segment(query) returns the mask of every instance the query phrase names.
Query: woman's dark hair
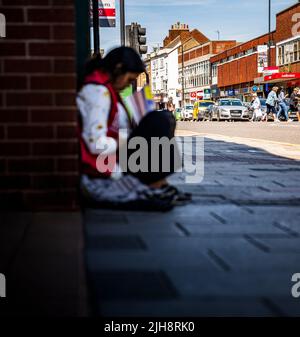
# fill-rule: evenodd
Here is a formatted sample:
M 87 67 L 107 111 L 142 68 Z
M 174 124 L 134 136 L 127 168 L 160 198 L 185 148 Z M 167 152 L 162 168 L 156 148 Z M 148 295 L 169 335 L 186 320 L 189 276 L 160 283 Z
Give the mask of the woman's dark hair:
M 120 47 L 110 51 L 106 56 L 102 59 L 100 55 L 95 56 L 87 62 L 86 66 L 86 70 L 85 74 L 88 75 L 92 73 L 96 70 L 102 70 L 110 74 L 112 79 L 114 79 L 128 72 L 141 73 L 145 71 L 145 66 L 142 60 L 137 52 L 133 49 L 129 47 Z

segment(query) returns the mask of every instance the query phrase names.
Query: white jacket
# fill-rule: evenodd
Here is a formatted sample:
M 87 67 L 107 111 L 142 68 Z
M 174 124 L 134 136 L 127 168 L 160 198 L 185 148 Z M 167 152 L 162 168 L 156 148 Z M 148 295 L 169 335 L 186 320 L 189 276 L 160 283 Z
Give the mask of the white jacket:
M 110 150 L 105 152 L 108 153 L 116 152 L 117 144 L 116 140 L 110 137 L 107 137 L 107 124 L 111 107 L 111 99 L 109 91 L 105 86 L 92 84 L 88 84 L 82 88 L 77 97 L 77 104 L 82 120 L 82 136 L 89 150 L 93 154 L 101 154 L 102 143 L 108 145 Z M 118 103 L 118 119 L 117 123 L 120 129 L 131 129 L 126 111 L 120 103 Z
M 255 110 L 260 109 L 261 108 L 261 104 L 259 99 L 257 96 L 256 98 L 252 104 L 252 108 Z

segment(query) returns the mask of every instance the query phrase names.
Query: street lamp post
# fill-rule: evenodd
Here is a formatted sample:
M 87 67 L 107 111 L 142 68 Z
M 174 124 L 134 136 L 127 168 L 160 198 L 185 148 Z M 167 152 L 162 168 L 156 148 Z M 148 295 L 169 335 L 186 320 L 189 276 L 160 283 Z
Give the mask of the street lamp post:
M 184 46 L 182 42 L 181 51 L 182 67 L 182 108 L 184 108 L 185 94 L 184 76 Z
M 94 49 L 94 55 L 99 55 L 100 53 L 100 36 L 99 19 L 98 4 L 98 0 L 94 0 L 92 1 L 93 19 L 93 31 Z
M 125 0 L 120 0 L 120 27 L 121 45 L 124 46 L 125 46 Z
M 271 0 L 268 0 L 269 4 L 269 29 L 268 46 L 268 66 L 271 66 L 271 43 L 272 45 L 271 40 Z

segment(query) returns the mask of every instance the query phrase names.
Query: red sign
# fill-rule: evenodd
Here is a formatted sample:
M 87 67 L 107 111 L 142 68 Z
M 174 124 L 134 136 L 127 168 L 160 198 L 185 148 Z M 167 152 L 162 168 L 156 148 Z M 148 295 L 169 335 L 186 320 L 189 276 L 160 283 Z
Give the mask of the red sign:
M 197 97 L 203 97 L 203 91 L 197 91 Z
M 279 68 L 278 66 L 275 66 L 271 67 L 264 67 L 263 72 L 265 75 L 266 76 L 271 75 L 277 73 L 279 73 Z
M 264 71 L 274 71 L 279 70 L 279 67 L 277 66 L 271 66 L 269 67 L 264 67 Z
M 99 8 L 99 17 L 115 17 L 116 15 L 116 10 L 114 9 L 109 9 Z
M 100 8 L 98 9 L 99 15 L 100 18 L 107 17 L 116 17 L 116 9 L 108 9 Z M 92 18 L 93 14 L 93 12 L 91 9 L 90 11 L 90 15 Z
M 264 77 L 264 82 L 281 81 L 288 81 L 293 80 L 300 79 L 300 73 L 274 73 L 276 74 L 269 75 Z
M 195 92 L 191 92 L 190 95 L 191 98 L 196 98 L 197 97 L 197 93 Z

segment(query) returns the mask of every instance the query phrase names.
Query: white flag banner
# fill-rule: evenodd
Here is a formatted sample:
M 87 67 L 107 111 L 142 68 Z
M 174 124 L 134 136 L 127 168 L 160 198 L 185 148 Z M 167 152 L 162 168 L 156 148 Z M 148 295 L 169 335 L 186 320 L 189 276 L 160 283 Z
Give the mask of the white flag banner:
M 258 73 L 263 73 L 265 67 L 266 68 L 268 65 L 268 46 L 266 45 L 260 45 L 258 46 L 257 47 L 257 55 L 258 69 Z
M 110 27 L 116 27 L 116 7 L 115 0 L 99 0 L 98 5 L 99 24 L 101 28 Z M 90 11 L 91 27 L 93 24 L 93 8 L 92 1 L 90 1 Z

